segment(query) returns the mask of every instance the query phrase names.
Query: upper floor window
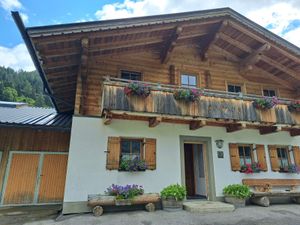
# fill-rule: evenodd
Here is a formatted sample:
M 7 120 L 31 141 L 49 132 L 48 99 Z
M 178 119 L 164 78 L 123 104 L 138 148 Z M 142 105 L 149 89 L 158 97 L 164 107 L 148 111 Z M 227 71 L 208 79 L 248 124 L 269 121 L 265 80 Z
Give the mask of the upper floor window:
M 250 145 L 240 145 L 238 146 L 240 162 L 240 166 L 246 166 L 246 164 L 252 164 L 252 149 Z
M 141 81 L 142 80 L 142 76 L 140 72 L 128 71 L 122 70 L 121 73 L 121 77 L 122 79 L 133 80 Z
M 277 95 L 276 94 L 275 90 L 267 89 L 263 89 L 263 95 L 268 97 L 272 97 Z
M 280 167 L 280 168 L 284 168 L 289 166 L 289 154 L 288 149 L 284 147 L 279 147 L 281 148 L 277 148 L 277 154 L 278 160 Z
M 242 89 L 240 85 L 236 85 L 228 84 L 227 88 L 228 92 L 231 92 L 238 93 L 242 92 Z
M 197 77 L 195 75 L 191 75 L 183 74 L 181 76 L 181 85 L 184 86 L 193 87 L 197 87 Z
M 136 158 L 141 159 L 142 159 L 142 152 L 143 140 L 141 139 L 122 139 L 121 142 L 121 159 L 124 160 L 132 160 Z

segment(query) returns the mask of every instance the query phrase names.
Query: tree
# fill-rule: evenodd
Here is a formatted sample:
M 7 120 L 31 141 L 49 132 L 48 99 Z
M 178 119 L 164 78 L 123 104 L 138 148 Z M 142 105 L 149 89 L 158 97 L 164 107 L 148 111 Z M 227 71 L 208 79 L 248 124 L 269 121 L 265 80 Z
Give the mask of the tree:
M 10 87 L 4 87 L 3 92 L 3 100 L 6 101 L 17 101 L 18 93 L 14 88 Z

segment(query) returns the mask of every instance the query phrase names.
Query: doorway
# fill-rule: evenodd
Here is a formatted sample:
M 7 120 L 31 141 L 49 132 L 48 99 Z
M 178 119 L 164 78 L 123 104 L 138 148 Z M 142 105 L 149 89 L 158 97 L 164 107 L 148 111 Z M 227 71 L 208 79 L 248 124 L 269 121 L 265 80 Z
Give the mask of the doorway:
M 187 193 L 187 199 L 207 199 L 207 188 L 208 190 L 207 184 L 206 161 L 205 149 L 205 145 L 201 143 L 184 143 L 184 160 L 185 178 L 185 182 Z

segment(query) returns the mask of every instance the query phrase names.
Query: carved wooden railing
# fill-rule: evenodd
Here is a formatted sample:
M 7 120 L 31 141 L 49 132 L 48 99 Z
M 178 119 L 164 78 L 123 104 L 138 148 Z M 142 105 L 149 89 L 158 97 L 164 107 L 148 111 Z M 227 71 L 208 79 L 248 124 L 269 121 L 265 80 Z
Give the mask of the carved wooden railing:
M 151 94 L 145 98 L 134 96 L 127 96 L 124 92 L 124 87 L 128 85 L 128 81 L 115 78 L 107 78 L 103 85 L 102 110 L 128 112 L 133 112 L 146 114 L 161 115 L 168 117 L 176 116 L 209 119 L 217 119 L 239 121 L 243 121 L 253 123 L 266 124 L 291 125 L 297 127 L 296 125 L 300 125 L 300 114 L 289 112 L 288 107 L 287 107 L 291 100 L 287 99 L 279 99 L 280 103 L 272 109 L 268 110 L 263 110 L 255 109 L 252 103 L 255 99 L 263 97 L 262 96 L 250 95 L 242 95 L 238 93 L 232 93 L 202 89 L 203 93 L 199 100 L 192 102 L 185 102 L 176 100 L 173 96 L 173 91 L 180 87 L 176 86 L 170 85 L 163 85 L 151 83 L 147 83 L 151 88 Z

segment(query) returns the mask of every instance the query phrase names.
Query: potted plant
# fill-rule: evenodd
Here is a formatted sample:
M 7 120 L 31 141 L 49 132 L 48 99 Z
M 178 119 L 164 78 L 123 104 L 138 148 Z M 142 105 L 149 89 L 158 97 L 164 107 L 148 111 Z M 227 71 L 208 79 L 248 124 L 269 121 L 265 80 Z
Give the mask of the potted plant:
M 288 110 L 291 112 L 300 112 L 300 100 L 295 100 L 297 101 L 292 101 L 288 106 Z
M 275 96 L 271 97 L 266 97 L 258 99 L 255 99 L 253 102 L 253 106 L 257 109 L 265 110 L 274 108 L 279 102 L 278 98 Z
M 225 197 L 225 202 L 232 204 L 236 207 L 244 207 L 245 205 L 246 199 L 250 197 L 251 195 L 251 193 L 249 188 L 247 185 L 235 184 L 234 184 L 226 186 L 223 190 L 223 193 Z
M 132 199 L 137 196 L 139 195 L 143 195 L 144 194 L 144 190 L 142 186 L 134 184 L 130 185 L 129 184 L 125 185 L 126 186 L 112 184 L 111 186 L 107 188 L 106 194 L 110 196 L 115 196 L 115 205 L 131 205 Z
M 178 184 L 174 184 L 166 187 L 161 191 L 161 195 L 163 208 L 164 209 L 168 211 L 172 211 L 181 210 L 183 205 L 183 200 L 186 196 L 186 189 L 185 187 Z
M 174 91 L 173 95 L 176 100 L 182 100 L 188 102 L 193 102 L 197 99 L 202 95 L 201 91 L 200 91 L 196 89 L 179 89 L 175 91 Z
M 248 164 L 241 166 L 241 168 L 240 172 L 248 174 L 259 173 L 261 170 L 261 166 L 260 164 L 255 162 L 255 163 Z
M 148 85 L 140 83 L 134 82 L 130 82 L 124 89 L 124 91 L 127 96 L 140 96 L 145 98 L 149 96 L 151 92 L 150 87 Z
M 140 159 L 137 157 L 133 158 L 135 159 L 121 159 L 120 164 L 119 171 L 126 171 L 130 172 L 141 171 L 145 171 L 147 168 L 147 166 L 145 161 Z

